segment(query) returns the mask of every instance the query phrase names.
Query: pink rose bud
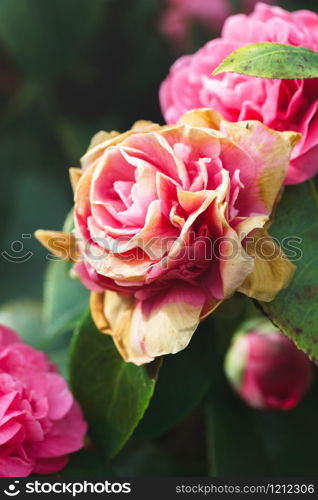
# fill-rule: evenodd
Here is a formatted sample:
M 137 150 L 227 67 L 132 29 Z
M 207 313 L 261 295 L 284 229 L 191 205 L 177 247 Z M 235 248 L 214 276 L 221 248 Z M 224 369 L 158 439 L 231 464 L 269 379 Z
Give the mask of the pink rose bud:
M 78 450 L 82 448 L 87 426 L 83 418 L 80 407 L 74 400 L 64 379 L 58 374 L 54 365 L 50 363 L 45 354 L 23 343 L 15 332 L 4 326 L 0 326 L 0 477 L 26 477 L 33 473 L 38 474 L 50 474 L 61 470 L 68 463 L 68 454 Z
M 243 324 L 241 329 L 234 337 L 225 359 L 225 372 L 228 379 L 235 390 L 247 404 L 255 408 L 273 410 L 289 410 L 298 404 L 307 390 L 311 380 L 313 371 L 313 366 L 309 359 L 283 334 L 265 319 L 254 319 Z

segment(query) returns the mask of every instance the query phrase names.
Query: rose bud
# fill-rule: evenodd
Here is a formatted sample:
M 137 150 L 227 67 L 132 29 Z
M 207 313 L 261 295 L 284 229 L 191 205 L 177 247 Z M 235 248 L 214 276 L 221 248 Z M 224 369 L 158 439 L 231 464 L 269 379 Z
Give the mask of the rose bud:
M 266 231 L 287 171 L 291 151 L 300 136 L 291 132 L 276 132 L 256 121 L 231 123 L 212 110 L 202 109 L 185 114 L 175 126 L 162 126 L 147 122 L 138 122 L 130 131 L 121 134 L 101 132 L 95 136 L 87 152 L 81 160 L 81 169 L 70 169 L 75 201 L 74 211 L 75 231 L 72 235 L 39 230 L 36 237 L 54 253 L 64 245 L 72 253 L 71 260 L 75 261 L 74 271 L 85 286 L 91 290 L 91 313 L 99 330 L 111 335 L 123 358 L 138 365 L 152 361 L 155 357 L 180 351 L 187 346 L 200 321 L 213 312 L 223 300 L 232 296 L 237 290 L 253 298 L 269 301 L 290 282 L 295 268 Z
M 0 324 L 0 477 L 25 477 L 31 474 L 51 474 L 64 468 L 68 461 L 68 455 L 82 448 L 87 426 L 83 418 L 81 410 L 68 388 L 65 381 L 45 354 L 23 343 L 14 331 Z
M 244 323 L 239 331 L 234 337 L 225 359 L 225 373 L 231 385 L 246 403 L 257 409 L 278 410 L 288 410 L 296 406 L 300 401 L 309 387 L 313 372 L 313 365 L 303 352 L 298 349 L 292 341 L 265 319 L 256 319 Z

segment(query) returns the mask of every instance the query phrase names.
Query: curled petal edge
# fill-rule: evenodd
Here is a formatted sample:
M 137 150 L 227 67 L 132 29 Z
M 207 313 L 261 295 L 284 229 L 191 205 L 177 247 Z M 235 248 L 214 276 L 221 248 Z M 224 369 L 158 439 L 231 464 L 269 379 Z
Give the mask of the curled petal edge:
M 80 255 L 77 244 L 76 240 L 73 234 L 60 231 L 55 231 L 38 229 L 34 234 L 35 238 L 55 256 L 65 261 L 70 262 L 76 262 Z

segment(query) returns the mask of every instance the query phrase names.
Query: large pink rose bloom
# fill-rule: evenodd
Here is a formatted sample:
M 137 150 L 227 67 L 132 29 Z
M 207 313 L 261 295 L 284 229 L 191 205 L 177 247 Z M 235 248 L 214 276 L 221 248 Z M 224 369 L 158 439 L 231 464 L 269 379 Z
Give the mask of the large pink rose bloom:
M 45 354 L 23 343 L 15 332 L 4 326 L 0 326 L 0 477 L 25 477 L 32 473 L 41 474 L 49 474 L 61 470 L 68 462 L 68 454 L 78 450 L 83 446 L 83 441 L 86 430 L 86 425 L 79 406 L 74 400 L 64 380 L 57 372 L 54 366 L 48 360 Z
M 279 80 L 263 79 L 230 73 L 212 77 L 211 74 L 221 61 L 235 49 L 248 44 L 267 41 L 306 47 L 318 52 L 318 15 L 310 11 L 303 10 L 290 13 L 280 8 L 258 3 L 253 13 L 246 15 L 241 14 L 229 17 L 224 25 L 221 38 L 210 41 L 195 54 L 180 58 L 172 67 L 169 75 L 162 85 L 160 91 L 160 100 L 163 113 L 167 123 L 175 123 L 186 111 L 200 107 L 209 107 L 222 113 L 225 119 L 232 121 L 251 119 L 260 120 L 268 126 L 277 130 L 293 130 L 302 133 L 302 139 L 293 150 L 290 166 L 285 180 L 286 184 L 299 183 L 315 175 L 318 171 L 318 98 L 317 93 L 318 79 L 298 80 Z

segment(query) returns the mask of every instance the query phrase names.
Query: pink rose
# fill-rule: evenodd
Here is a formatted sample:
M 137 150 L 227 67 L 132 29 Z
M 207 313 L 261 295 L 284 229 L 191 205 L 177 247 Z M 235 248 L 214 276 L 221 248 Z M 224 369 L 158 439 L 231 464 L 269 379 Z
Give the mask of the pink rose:
M 57 372 L 54 366 L 48 360 L 45 354 L 23 343 L 15 332 L 4 326 L 0 326 L 0 477 L 25 477 L 32 473 L 39 474 L 49 474 L 60 470 L 68 463 L 68 454 L 78 450 L 83 446 L 83 441 L 86 430 L 86 426 L 80 409 L 69 390 L 65 381 Z
M 297 349 L 294 344 L 268 321 L 263 319 L 258 319 L 243 325 L 241 332 L 235 336 L 226 357 L 225 364 L 225 371 L 231 384 L 246 403 L 255 408 L 262 409 L 287 410 L 296 406 L 301 400 L 308 388 L 313 374 L 313 366 L 304 353 Z
M 100 330 L 111 334 L 124 359 L 139 364 L 152 361 L 154 357 L 179 351 L 187 346 L 200 320 L 212 312 L 222 301 L 238 290 L 250 296 L 269 301 L 290 281 L 294 268 L 266 232 L 264 226 L 268 221 L 287 169 L 292 145 L 298 138 L 297 134 L 275 132 L 256 121 L 233 123 L 227 122 L 217 113 L 210 110 L 198 110 L 187 114 L 174 126 L 162 126 L 141 122 L 124 134 L 98 133 L 82 161 L 82 169 L 71 169 L 72 183 L 75 189 L 75 233 L 77 249 L 71 257 L 76 263 L 75 270 L 85 286 L 93 291 L 91 305 L 92 316 Z M 54 232 L 39 231 L 35 234 L 43 244 L 56 251 Z M 75 245 L 70 235 L 64 235 L 65 249 L 69 254 Z M 56 233 L 61 249 L 61 233 Z
M 318 52 L 318 14 L 304 10 L 290 13 L 278 7 L 273 7 L 258 2 L 253 13 L 249 15 L 240 14 L 228 18 L 224 25 L 221 38 L 212 40 L 196 53 L 179 59 L 172 67 L 169 75 L 162 85 L 160 91 L 160 100 L 163 113 L 168 123 L 175 123 L 186 111 L 201 107 L 209 107 L 218 111 L 229 121 L 257 119 L 276 130 L 292 130 L 302 133 L 302 138 L 292 152 L 291 161 L 285 184 L 292 184 L 302 182 L 318 173 L 318 112 L 317 79 L 297 80 L 270 80 L 229 73 L 212 77 L 211 73 L 226 56 L 239 47 L 252 43 L 268 41 L 307 47 Z

